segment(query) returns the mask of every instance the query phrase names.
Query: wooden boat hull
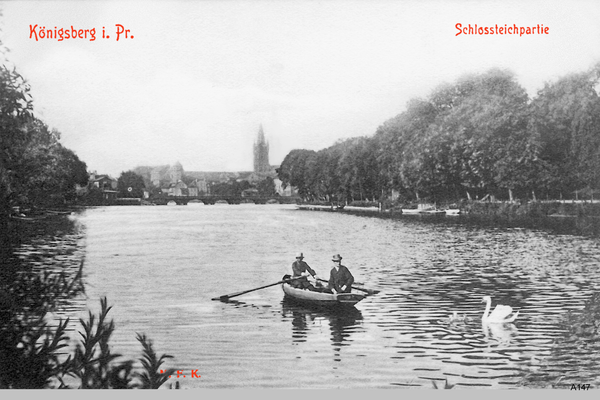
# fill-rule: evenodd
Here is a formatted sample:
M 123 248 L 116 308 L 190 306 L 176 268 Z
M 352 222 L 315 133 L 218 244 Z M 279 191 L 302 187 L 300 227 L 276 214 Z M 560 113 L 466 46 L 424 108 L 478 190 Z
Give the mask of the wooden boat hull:
M 343 293 L 335 294 L 316 292 L 303 289 L 294 288 L 288 284 L 282 284 L 282 289 L 286 298 L 303 304 L 324 307 L 353 306 L 365 298 L 365 296 L 361 294 L 351 293 Z

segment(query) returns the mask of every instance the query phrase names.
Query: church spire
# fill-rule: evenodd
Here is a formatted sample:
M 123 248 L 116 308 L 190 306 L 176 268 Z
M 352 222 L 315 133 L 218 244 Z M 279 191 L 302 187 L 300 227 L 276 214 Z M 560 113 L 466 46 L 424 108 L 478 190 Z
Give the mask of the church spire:
M 261 123 L 259 127 L 258 138 L 258 144 L 266 143 L 266 142 L 262 125 Z
M 270 170 L 269 160 L 268 159 L 269 145 L 266 140 L 263 129 L 262 124 L 260 124 L 258 133 L 257 140 L 254 145 L 254 172 L 259 173 L 268 173 Z

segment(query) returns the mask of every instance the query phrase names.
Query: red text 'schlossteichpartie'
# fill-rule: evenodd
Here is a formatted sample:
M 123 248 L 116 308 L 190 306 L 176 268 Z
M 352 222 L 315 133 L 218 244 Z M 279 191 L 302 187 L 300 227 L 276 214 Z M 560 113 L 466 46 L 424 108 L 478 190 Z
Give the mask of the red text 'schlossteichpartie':
M 535 35 L 549 35 L 549 27 L 544 27 L 543 24 L 539 24 L 531 26 L 518 26 L 515 24 L 509 24 L 489 26 L 473 25 L 469 24 L 464 26 L 460 23 L 456 23 L 455 27 L 458 31 L 454 36 L 465 35 L 516 35 L 520 36 Z

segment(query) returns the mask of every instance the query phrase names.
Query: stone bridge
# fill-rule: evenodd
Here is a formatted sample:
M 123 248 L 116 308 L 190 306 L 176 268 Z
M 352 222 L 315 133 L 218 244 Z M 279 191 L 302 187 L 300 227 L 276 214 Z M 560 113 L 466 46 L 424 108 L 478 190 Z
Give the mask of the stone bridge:
M 229 196 L 207 195 L 205 196 L 155 196 L 147 200 L 157 205 L 165 205 L 172 201 L 179 205 L 187 205 L 191 200 L 201 201 L 206 205 L 213 205 L 218 201 L 225 201 L 229 204 L 253 203 L 258 204 L 265 204 L 271 200 L 273 200 L 281 204 L 296 204 L 296 198 L 290 197 L 268 196 L 249 196 L 245 197 L 239 196 Z

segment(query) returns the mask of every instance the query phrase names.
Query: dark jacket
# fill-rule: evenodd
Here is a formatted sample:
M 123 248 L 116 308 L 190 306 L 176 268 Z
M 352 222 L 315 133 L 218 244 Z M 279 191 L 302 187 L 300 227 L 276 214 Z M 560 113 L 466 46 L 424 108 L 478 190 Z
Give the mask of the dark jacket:
M 349 293 L 351 290 L 351 286 L 354 282 L 354 278 L 346 266 L 340 265 L 339 270 L 336 270 L 336 268 L 332 268 L 331 272 L 330 272 L 329 287 L 334 289 L 338 292 L 344 292 Z M 347 286 L 345 290 L 340 289 L 343 285 Z
M 317 275 L 315 271 L 309 267 L 307 263 L 303 261 L 294 261 L 292 265 L 293 277 L 295 277 L 300 276 L 303 272 L 308 271 L 312 276 Z
M 313 276 L 317 275 L 313 269 L 308 266 L 308 264 L 303 261 L 296 260 L 292 265 L 293 277 L 301 276 L 303 272 L 307 271 Z M 294 280 L 290 283 L 293 287 L 312 290 L 316 290 L 314 286 L 310 283 L 306 277 L 302 277 L 304 278 Z

